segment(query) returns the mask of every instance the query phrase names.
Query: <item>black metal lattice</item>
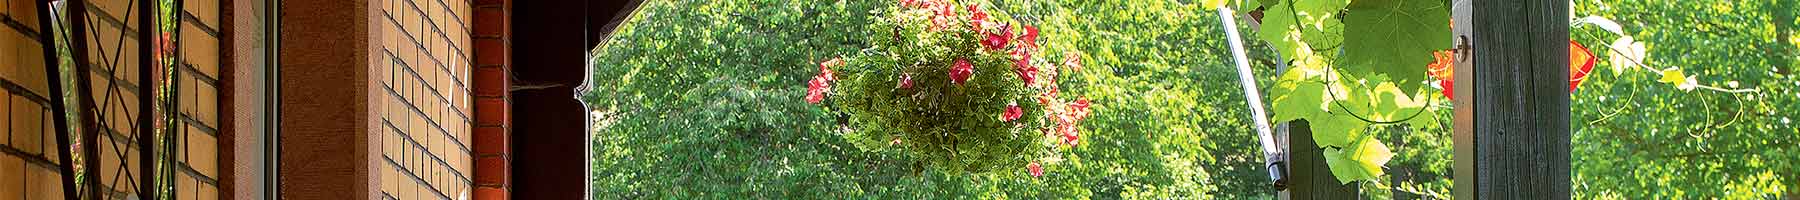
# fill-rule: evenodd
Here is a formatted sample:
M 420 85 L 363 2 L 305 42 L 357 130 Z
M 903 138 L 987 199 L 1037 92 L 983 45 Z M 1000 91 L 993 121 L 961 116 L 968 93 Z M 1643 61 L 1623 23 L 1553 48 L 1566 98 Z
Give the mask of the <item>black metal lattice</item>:
M 52 108 L 59 155 L 79 155 L 82 161 L 77 165 L 71 156 L 59 156 L 64 199 L 171 199 L 173 195 L 161 195 L 171 187 L 174 163 L 170 153 L 175 147 L 174 134 L 168 123 L 176 119 L 174 102 L 178 102 L 171 83 L 181 73 L 168 65 L 159 65 L 161 56 L 181 51 L 159 51 L 158 33 L 175 31 L 162 30 L 165 25 L 178 27 L 180 23 L 169 24 L 162 16 L 149 21 L 145 16 L 159 16 L 157 8 L 180 10 L 180 2 L 176 1 L 171 5 L 156 5 L 149 1 L 127 0 L 128 9 L 121 15 L 91 8 L 98 6 L 84 0 L 57 1 L 37 0 L 36 5 L 39 16 L 40 34 L 35 35 L 44 48 L 45 77 L 49 78 L 50 92 L 69 93 L 64 87 L 72 87 L 73 99 L 64 99 L 63 95 L 47 95 Z M 73 68 L 72 83 L 61 80 L 64 65 Z M 137 38 L 137 49 L 126 49 L 124 43 L 129 38 Z M 134 67 L 137 85 L 123 77 Z M 138 22 L 135 30 L 124 24 L 134 19 Z M 71 153 L 71 146 L 79 143 L 80 154 Z M 126 57 L 137 59 L 136 66 L 127 65 Z M 103 157 L 117 161 L 102 166 Z M 103 33 L 104 27 L 120 30 L 112 33 Z M 63 106 L 69 100 L 74 100 L 73 109 Z M 135 111 L 128 105 L 128 101 L 136 101 Z M 75 115 L 73 124 L 63 116 Z M 115 171 L 108 176 L 102 176 L 101 171 Z M 137 154 L 137 160 L 127 153 L 134 150 Z M 180 63 L 172 56 L 169 63 Z M 96 86 L 103 90 L 96 93 Z M 126 120 L 130 123 L 115 123 Z

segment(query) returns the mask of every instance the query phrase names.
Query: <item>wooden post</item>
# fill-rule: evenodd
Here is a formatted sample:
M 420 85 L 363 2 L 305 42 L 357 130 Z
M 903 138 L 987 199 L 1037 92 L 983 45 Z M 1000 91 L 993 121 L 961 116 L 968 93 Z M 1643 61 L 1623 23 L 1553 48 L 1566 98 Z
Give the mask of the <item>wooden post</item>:
M 1567 92 L 1568 38 L 1568 0 L 1490 0 L 1486 1 L 1454 0 L 1453 5 L 1454 30 L 1458 56 L 1455 71 L 1456 89 L 1454 128 L 1455 196 L 1460 199 L 1570 199 L 1570 155 L 1569 96 Z
M 1308 122 L 1301 120 L 1296 120 L 1286 124 L 1285 130 L 1289 148 L 1287 157 L 1288 169 L 1288 177 L 1286 190 L 1282 191 L 1280 195 L 1282 199 L 1356 199 L 1361 197 L 1356 184 L 1342 184 L 1334 176 L 1323 155 L 1323 151 L 1312 138 Z

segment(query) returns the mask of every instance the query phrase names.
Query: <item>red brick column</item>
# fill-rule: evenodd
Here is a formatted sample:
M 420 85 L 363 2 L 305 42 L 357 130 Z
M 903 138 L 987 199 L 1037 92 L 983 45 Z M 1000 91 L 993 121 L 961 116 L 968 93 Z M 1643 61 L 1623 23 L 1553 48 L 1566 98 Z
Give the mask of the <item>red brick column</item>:
M 476 66 L 473 71 L 474 109 L 475 122 L 473 147 L 475 163 L 474 178 L 475 185 L 474 200 L 500 200 L 509 199 L 511 189 L 510 172 L 512 129 L 511 124 L 511 98 L 509 93 L 511 64 L 510 45 L 510 22 L 511 0 L 477 0 L 474 4 L 473 30 L 475 62 Z

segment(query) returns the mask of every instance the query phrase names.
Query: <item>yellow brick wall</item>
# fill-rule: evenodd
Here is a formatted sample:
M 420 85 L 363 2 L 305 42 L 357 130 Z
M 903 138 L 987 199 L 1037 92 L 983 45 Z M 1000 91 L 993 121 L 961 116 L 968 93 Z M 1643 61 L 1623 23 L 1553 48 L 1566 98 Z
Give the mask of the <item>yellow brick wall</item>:
M 41 44 L 33 37 L 40 32 L 33 0 L 3 0 L 6 7 L 1 14 L 8 25 L 0 28 L 0 76 L 9 87 L 0 91 L 0 109 L 7 113 L 0 123 L 5 123 L 5 144 L 0 146 L 0 162 L 0 200 L 23 199 L 60 199 L 60 177 L 56 170 L 55 142 L 46 98 L 50 93 L 44 76 Z M 180 43 L 183 56 L 176 97 L 180 99 L 176 124 L 173 133 L 177 142 L 175 174 L 176 189 L 173 194 L 181 199 L 216 199 L 218 195 L 219 158 L 218 145 L 218 84 L 220 60 L 219 0 L 185 0 Z M 136 121 L 130 117 L 142 114 L 137 110 L 138 65 L 136 23 L 139 14 L 125 15 L 132 7 L 129 0 L 94 0 L 88 16 L 93 22 L 86 47 L 92 70 L 83 74 L 91 78 L 92 102 L 108 117 L 96 119 L 103 128 L 97 146 L 100 163 L 98 181 L 116 191 L 135 191 L 134 179 L 138 178 L 138 155 L 130 126 Z M 70 126 L 78 126 L 79 122 L 71 121 Z
M 44 70 L 41 45 L 35 36 L 39 30 L 34 1 L 24 0 L 0 0 L 0 114 L 0 137 L 0 200 L 43 199 L 62 199 L 60 185 L 47 183 L 60 183 L 61 177 L 57 170 L 58 157 L 55 147 L 55 138 L 50 119 L 55 114 L 49 110 L 47 81 Z
M 381 193 L 389 199 L 456 199 L 472 190 L 471 128 L 470 91 L 468 86 L 470 67 L 470 8 L 467 1 L 451 0 L 377 0 L 374 5 L 380 10 L 369 23 L 376 24 L 372 40 L 378 42 L 376 69 L 371 79 L 379 82 L 378 100 L 385 108 L 377 120 L 383 129 L 370 132 L 382 134 L 383 164 L 379 175 Z

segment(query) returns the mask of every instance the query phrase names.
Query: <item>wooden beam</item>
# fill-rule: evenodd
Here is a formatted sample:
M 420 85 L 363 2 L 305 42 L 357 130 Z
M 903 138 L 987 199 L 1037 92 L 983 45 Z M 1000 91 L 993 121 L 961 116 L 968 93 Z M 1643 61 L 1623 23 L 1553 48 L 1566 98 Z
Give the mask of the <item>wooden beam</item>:
M 1570 155 L 1569 96 L 1567 92 L 1568 36 L 1568 0 L 1508 0 L 1486 1 L 1456 0 L 1453 4 L 1454 31 L 1458 54 L 1455 72 L 1457 97 L 1455 101 L 1454 143 L 1455 195 L 1459 199 L 1570 199 Z
M 1323 155 L 1323 151 L 1312 138 L 1308 122 L 1304 120 L 1296 120 L 1286 124 L 1285 130 L 1288 143 L 1288 155 L 1286 156 L 1288 165 L 1287 189 L 1281 192 L 1281 199 L 1355 199 L 1360 198 L 1360 191 L 1356 184 L 1342 184 L 1336 179 Z

